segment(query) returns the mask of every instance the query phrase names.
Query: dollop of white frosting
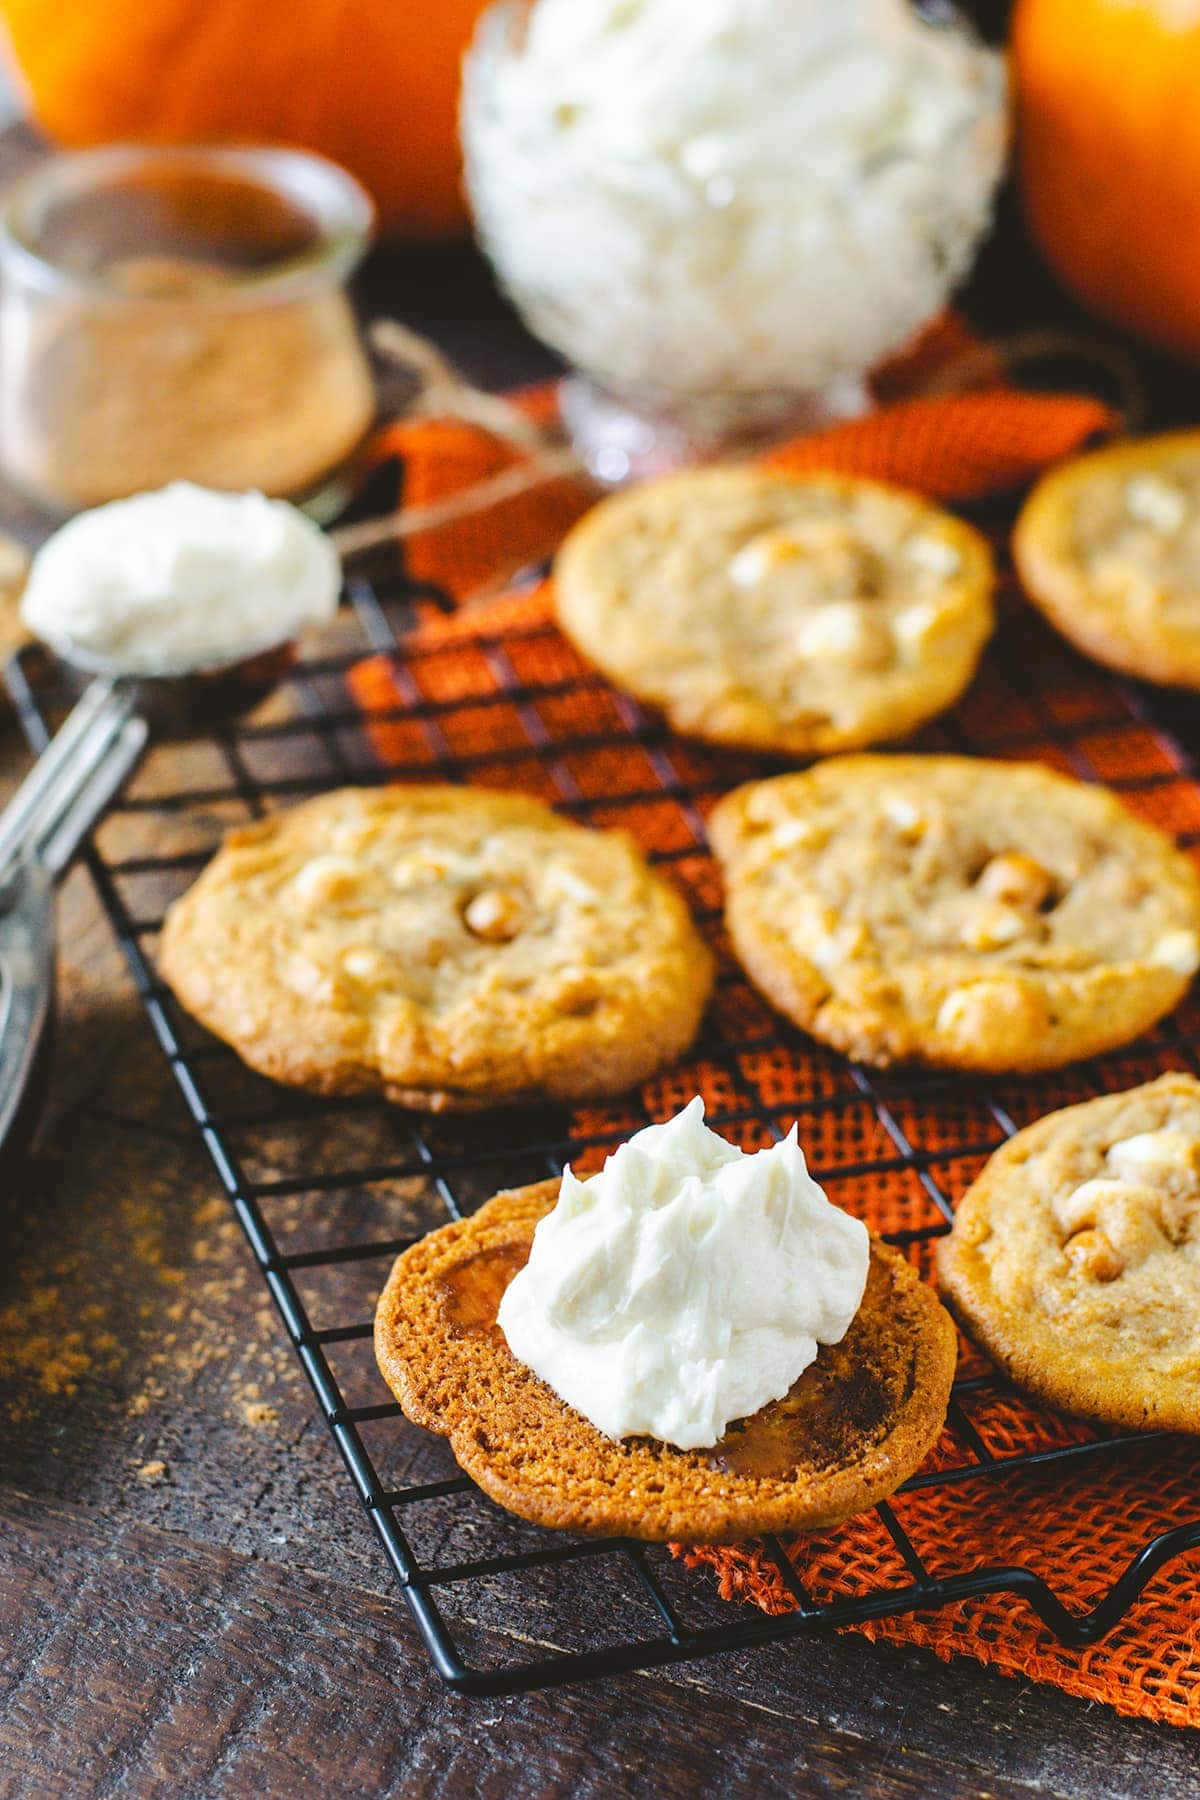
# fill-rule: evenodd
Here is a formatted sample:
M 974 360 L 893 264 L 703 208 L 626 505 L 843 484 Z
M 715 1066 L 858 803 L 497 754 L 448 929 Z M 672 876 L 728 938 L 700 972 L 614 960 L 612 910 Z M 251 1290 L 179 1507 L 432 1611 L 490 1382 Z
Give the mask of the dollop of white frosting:
M 611 1439 L 645 1434 L 685 1450 L 714 1445 L 731 1423 L 784 1396 L 824 1345 L 842 1339 L 863 1300 L 870 1246 L 865 1225 L 830 1203 L 808 1173 L 795 1128 L 781 1144 L 748 1155 L 707 1128 L 700 1097 L 670 1121 L 641 1130 L 609 1157 L 600 1173 L 581 1180 L 565 1169 L 558 1203 L 536 1228 L 530 1257 L 504 1294 L 497 1316 L 512 1353 Z
M 463 123 L 469 189 L 482 237 L 503 279 L 540 335 L 603 384 L 629 396 L 808 391 L 867 372 L 937 312 L 966 269 L 988 218 L 1007 149 L 1004 60 L 956 27 L 933 26 L 903 0 L 537 0 L 515 30 L 494 14 L 486 19 L 466 66 Z
M 331 541 L 312 521 L 288 503 L 255 492 L 227 493 L 180 482 L 84 511 L 60 528 L 35 555 L 22 602 L 23 620 L 33 633 L 68 656 L 75 652 L 127 674 L 169 674 L 230 664 L 286 641 L 306 625 L 328 620 L 336 609 L 341 577 L 339 557 Z

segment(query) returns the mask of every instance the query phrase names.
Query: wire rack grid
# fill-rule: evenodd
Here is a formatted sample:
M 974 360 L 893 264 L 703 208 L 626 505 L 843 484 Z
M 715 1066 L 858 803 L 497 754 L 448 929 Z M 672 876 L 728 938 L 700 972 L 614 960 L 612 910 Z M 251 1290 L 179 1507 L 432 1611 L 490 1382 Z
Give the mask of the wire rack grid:
M 777 1539 L 764 1544 L 792 1610 L 774 1616 L 717 1600 L 711 1579 L 656 1547 L 572 1538 L 523 1526 L 485 1501 L 438 1441 L 408 1425 L 382 1387 L 371 1358 L 371 1313 L 393 1257 L 426 1228 L 470 1211 L 497 1188 L 560 1173 L 566 1159 L 585 1165 L 688 1092 L 705 1091 L 711 1124 L 751 1147 L 777 1139 L 796 1117 L 816 1175 L 851 1208 L 864 1181 L 902 1187 L 902 1222 L 885 1234 L 921 1260 L 952 1218 L 954 1200 L 989 1153 L 1048 1105 L 1039 1083 L 983 1083 L 925 1070 L 871 1071 L 820 1050 L 769 1012 L 726 956 L 711 1016 L 685 1070 L 631 1102 L 574 1116 L 548 1107 L 447 1122 L 403 1113 L 371 1098 L 319 1100 L 270 1086 L 184 1016 L 155 970 L 153 947 L 165 907 L 212 855 L 223 829 L 333 785 L 431 777 L 531 789 L 592 824 L 628 823 L 686 890 L 702 927 L 719 940 L 720 898 L 704 838 L 705 807 L 735 781 L 770 768 L 681 744 L 660 723 L 577 664 L 548 621 L 473 639 L 469 674 L 412 631 L 415 606 L 447 597 L 396 569 L 351 587 L 331 643 L 299 667 L 275 702 L 203 741 L 155 750 L 87 848 L 86 861 L 139 988 L 149 1018 L 346 1466 L 440 1674 L 457 1691 L 487 1696 L 696 1658 L 999 1593 L 1019 1594 L 1063 1644 L 1086 1645 L 1112 1629 L 1163 1565 L 1200 1543 L 1200 1518 L 1143 1534 L 1119 1577 L 1082 1605 L 1024 1562 L 935 1568 L 901 1518 L 905 1495 L 1002 1483 L 1017 1507 L 1025 1484 L 1142 1452 L 1147 1439 L 1047 1417 L 1018 1454 L 1007 1453 L 982 1420 L 980 1403 L 1029 1408 L 977 1354 L 961 1365 L 942 1446 L 900 1494 L 875 1510 L 894 1562 L 887 1579 L 848 1591 L 810 1589 Z M 1044 758 L 1087 779 L 1104 779 L 1190 844 L 1200 843 L 1200 787 L 1193 758 L 1139 693 L 1086 670 L 1023 609 L 1009 608 L 983 682 L 967 706 L 925 734 L 922 747 Z M 1131 1051 L 1075 1071 L 1056 1087 L 1054 1104 L 1178 1067 L 1200 1070 L 1200 1009 L 1184 1010 Z M 31 747 L 41 749 L 69 702 L 46 658 L 31 648 L 8 665 L 7 682 Z M 395 709 L 367 720 L 345 682 L 356 662 L 383 652 L 394 659 Z M 801 1071 L 802 1098 L 781 1107 L 769 1071 Z

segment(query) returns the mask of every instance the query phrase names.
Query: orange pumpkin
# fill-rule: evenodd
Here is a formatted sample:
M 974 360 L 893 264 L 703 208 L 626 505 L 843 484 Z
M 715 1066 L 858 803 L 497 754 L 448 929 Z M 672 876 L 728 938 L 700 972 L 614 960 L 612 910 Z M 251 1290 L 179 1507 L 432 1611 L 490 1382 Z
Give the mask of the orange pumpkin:
M 36 118 L 53 139 L 72 147 L 121 140 L 181 142 L 231 138 L 266 139 L 316 149 L 352 170 L 374 194 L 385 229 L 425 235 L 446 234 L 464 224 L 456 123 L 460 60 L 483 0 L 225 0 L 0 0 L 0 12 Z
M 1200 357 L 1200 5 L 1194 0 L 1018 0 L 1013 27 L 1020 173 L 1028 220 L 1048 260 L 1068 286 L 1103 316 L 1178 352 Z

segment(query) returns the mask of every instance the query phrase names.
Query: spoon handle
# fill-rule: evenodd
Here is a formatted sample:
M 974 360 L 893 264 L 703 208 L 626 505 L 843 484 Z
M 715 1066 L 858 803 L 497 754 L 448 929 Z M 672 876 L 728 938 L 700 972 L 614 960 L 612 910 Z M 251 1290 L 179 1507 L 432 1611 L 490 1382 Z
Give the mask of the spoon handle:
M 23 863 L 37 861 L 55 876 L 63 871 L 81 840 L 134 767 L 146 743 L 149 725 L 136 712 L 136 697 L 131 688 L 106 680 L 92 683 L 0 817 L 0 896 Z
M 0 919 L 0 1194 L 4 1191 L 35 1125 L 47 1065 L 47 1051 L 53 1013 L 54 949 L 54 914 L 50 876 L 33 865 L 24 870 Z
M 149 733 L 148 721 L 136 715 L 126 721 L 51 829 L 40 836 L 35 851 L 36 856 L 52 877 L 57 878 L 66 870 L 84 839 L 100 819 L 141 758 Z
M 0 1192 L 13 1171 L 35 1123 L 48 1062 L 48 1046 L 53 1016 L 54 933 L 53 884 L 140 758 L 149 734 L 148 722 L 135 709 L 135 694 L 116 683 L 93 683 L 0 818 Z

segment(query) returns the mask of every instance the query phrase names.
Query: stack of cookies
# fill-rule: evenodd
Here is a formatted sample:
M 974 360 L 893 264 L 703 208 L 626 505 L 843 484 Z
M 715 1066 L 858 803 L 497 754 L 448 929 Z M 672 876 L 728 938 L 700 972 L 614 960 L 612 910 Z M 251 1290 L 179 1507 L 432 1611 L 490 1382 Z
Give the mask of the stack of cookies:
M 1200 877 L 1181 851 L 1107 792 L 1029 763 L 861 751 L 905 737 L 955 703 L 969 686 L 993 627 L 993 565 L 985 539 L 916 495 L 857 478 L 731 468 L 680 475 L 608 498 L 571 531 L 556 563 L 555 596 L 561 628 L 589 662 L 688 736 L 813 765 L 745 785 L 719 801 L 710 823 L 733 949 L 756 988 L 804 1032 L 858 1061 L 1025 1073 L 1051 1069 L 1131 1042 L 1179 1003 L 1200 964 Z M 232 836 L 166 921 L 160 964 L 184 1006 L 268 1077 L 324 1093 L 378 1091 L 400 1106 L 435 1111 L 618 1095 L 682 1059 L 695 1040 L 713 983 L 713 961 L 682 900 L 626 835 L 579 828 L 526 796 L 450 786 L 333 792 Z M 379 1308 L 380 1365 L 410 1418 L 448 1435 L 463 1466 L 501 1503 L 551 1526 L 700 1542 L 829 1524 L 891 1491 L 920 1463 L 943 1421 L 955 1354 L 947 1316 L 901 1258 L 876 1243 L 866 1300 L 853 1326 L 754 1427 L 773 1443 L 771 1468 L 738 1463 L 736 1445 L 686 1453 L 648 1439 L 612 1444 L 513 1358 L 495 1321 L 496 1306 L 557 1189 L 550 1184 L 499 1198 L 401 1257 Z M 1200 1430 L 1194 1319 L 1200 1317 L 1200 1083 L 1175 1076 L 1044 1119 L 1001 1149 L 965 1199 L 939 1260 L 942 1288 L 964 1326 L 1014 1379 L 1058 1405 L 1118 1424 Z M 1200 685 L 1200 630 L 1189 582 L 1200 557 L 1200 435 L 1084 457 L 1042 482 L 1018 524 L 1015 553 L 1034 600 L 1077 645 L 1122 670 Z

